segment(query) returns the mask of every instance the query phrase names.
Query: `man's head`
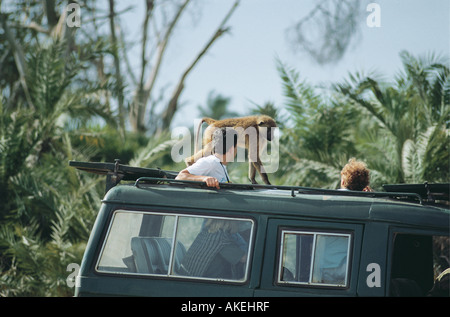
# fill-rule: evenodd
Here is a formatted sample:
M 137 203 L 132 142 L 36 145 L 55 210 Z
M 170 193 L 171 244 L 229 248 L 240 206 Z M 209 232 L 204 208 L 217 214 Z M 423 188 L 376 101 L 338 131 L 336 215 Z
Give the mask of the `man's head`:
M 236 131 L 232 128 L 220 128 L 215 130 L 212 136 L 212 140 L 213 152 L 220 155 L 226 155 L 232 148 L 235 150 L 237 143 L 237 135 Z M 234 158 L 235 151 L 232 153 Z
M 344 167 L 341 172 L 341 188 L 345 188 L 350 190 L 361 191 L 369 185 L 369 171 L 367 168 L 366 164 L 353 158 L 352 157 Z

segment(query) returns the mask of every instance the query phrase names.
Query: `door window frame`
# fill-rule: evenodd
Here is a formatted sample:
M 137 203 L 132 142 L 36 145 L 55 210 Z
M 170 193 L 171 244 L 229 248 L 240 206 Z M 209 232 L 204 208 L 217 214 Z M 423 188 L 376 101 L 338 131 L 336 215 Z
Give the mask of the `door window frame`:
M 353 236 L 352 232 L 341 232 L 318 230 L 304 230 L 280 229 L 281 241 L 278 255 L 277 278 L 276 283 L 281 285 L 283 284 L 305 286 L 327 286 L 335 288 L 347 288 L 349 283 L 349 272 L 351 256 L 351 251 L 353 240 Z M 336 283 L 314 282 L 313 278 L 315 270 L 316 258 L 317 253 L 318 236 L 327 237 L 348 237 L 346 251 L 345 275 L 343 284 Z M 308 280 L 305 282 L 301 281 L 283 280 L 284 267 L 283 265 L 285 250 L 285 237 L 287 234 L 298 235 L 309 235 L 313 237 L 311 254 L 310 257 Z
M 256 222 L 254 218 L 247 216 L 225 216 L 221 214 L 210 213 L 192 212 L 187 213 L 157 210 L 134 210 L 120 208 L 113 211 L 106 233 L 103 239 L 102 246 L 97 254 L 97 258 L 95 262 L 95 272 L 99 274 L 112 275 L 128 275 L 158 278 L 183 279 L 186 280 L 199 280 L 217 282 L 221 283 L 244 284 L 249 281 L 252 258 L 253 248 L 255 242 Z M 247 259 L 246 259 L 244 275 L 240 280 L 201 277 L 184 275 L 174 274 L 173 270 L 174 260 L 174 255 L 176 251 L 178 226 L 180 218 L 195 218 L 218 219 L 235 221 L 250 222 L 251 225 L 248 244 Z M 101 261 L 116 217 L 119 213 L 128 214 L 142 214 L 143 219 L 145 215 L 166 216 L 175 218 L 173 227 L 172 238 L 175 243 L 172 243 L 170 254 L 169 265 L 167 273 L 162 274 L 129 272 L 118 270 L 118 271 L 101 269 Z M 141 232 L 141 228 L 138 228 L 137 232 Z

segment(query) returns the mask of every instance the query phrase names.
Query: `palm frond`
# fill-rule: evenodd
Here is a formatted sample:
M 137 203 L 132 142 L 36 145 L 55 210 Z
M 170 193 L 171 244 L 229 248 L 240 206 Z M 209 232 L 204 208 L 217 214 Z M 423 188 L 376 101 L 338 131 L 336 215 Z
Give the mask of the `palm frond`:
M 301 126 L 307 119 L 307 108 L 317 108 L 322 102 L 320 95 L 316 94 L 313 88 L 305 81 L 300 81 L 300 74 L 292 68 L 290 68 L 278 60 L 277 63 L 277 68 L 282 81 L 283 89 L 283 94 L 286 99 L 286 108 L 293 115 L 291 119 L 297 125 Z
M 130 165 L 135 166 L 145 167 L 150 166 L 158 159 L 169 153 L 172 147 L 179 141 L 172 139 L 168 139 L 169 135 L 166 133 L 158 137 L 154 137 L 150 138 L 146 146 L 141 149 L 135 154 L 134 158 L 130 161 Z
M 408 140 L 403 144 L 402 159 L 402 166 L 406 181 L 413 183 L 418 183 L 428 181 L 427 177 L 433 174 L 433 170 L 437 165 L 440 169 L 440 172 L 444 175 L 448 175 L 448 165 L 442 164 L 446 161 L 448 164 L 449 155 L 442 151 L 441 145 L 448 143 L 448 139 L 443 138 L 439 132 L 443 131 L 436 125 L 430 127 L 424 132 L 419 135 L 416 141 Z M 436 143 L 440 145 L 436 149 Z M 448 134 L 448 129 L 445 134 Z M 440 139 L 437 142 L 436 139 Z
M 311 160 L 300 158 L 297 162 L 289 167 L 290 172 L 286 174 L 286 183 L 306 187 L 320 187 L 336 189 L 337 188 L 340 180 L 340 169 L 329 165 L 329 164 L 318 161 Z

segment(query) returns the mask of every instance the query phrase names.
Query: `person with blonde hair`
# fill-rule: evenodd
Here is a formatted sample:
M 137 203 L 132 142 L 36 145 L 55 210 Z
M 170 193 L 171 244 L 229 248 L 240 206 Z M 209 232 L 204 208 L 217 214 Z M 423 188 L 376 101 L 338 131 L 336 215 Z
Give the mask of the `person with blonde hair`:
M 341 171 L 341 189 L 345 190 L 364 191 L 373 191 L 369 186 L 370 180 L 370 172 L 365 163 L 361 161 L 356 160 L 355 158 L 351 158 Z

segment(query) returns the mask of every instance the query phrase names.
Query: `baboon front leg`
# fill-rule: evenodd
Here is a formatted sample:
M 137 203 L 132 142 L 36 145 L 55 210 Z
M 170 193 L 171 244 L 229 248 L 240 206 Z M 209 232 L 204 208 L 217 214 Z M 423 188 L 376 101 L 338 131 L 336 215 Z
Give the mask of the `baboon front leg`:
M 261 178 L 266 185 L 271 185 L 271 184 L 268 178 L 267 173 L 266 173 L 264 168 L 259 158 L 257 162 L 253 162 L 254 169 L 256 169 L 261 177 Z M 254 179 L 254 174 L 253 177 Z

